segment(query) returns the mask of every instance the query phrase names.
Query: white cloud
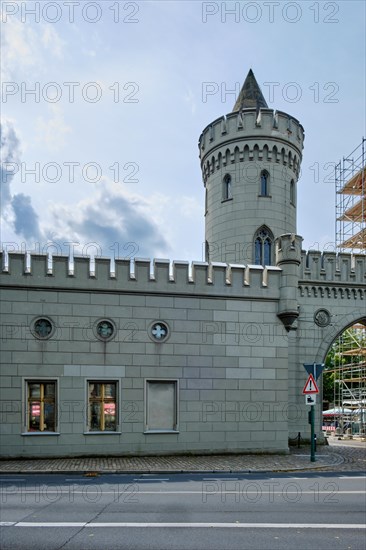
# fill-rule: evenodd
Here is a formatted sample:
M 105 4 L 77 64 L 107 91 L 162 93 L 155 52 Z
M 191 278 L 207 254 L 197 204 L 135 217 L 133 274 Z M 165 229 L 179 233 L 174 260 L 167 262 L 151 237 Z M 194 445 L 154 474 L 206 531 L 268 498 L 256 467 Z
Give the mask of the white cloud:
M 42 26 L 41 41 L 44 47 L 56 57 L 60 59 L 63 58 L 63 48 L 65 43 L 60 37 L 55 30 L 55 28 L 50 25 L 44 24 Z
M 48 109 L 51 115 L 48 119 L 41 117 L 38 118 L 36 124 L 36 134 L 38 142 L 43 146 L 46 146 L 51 151 L 57 151 L 63 148 L 66 142 L 66 136 L 72 131 L 71 127 L 66 124 L 62 108 L 59 105 L 53 104 L 48 106 Z
M 112 255 L 112 250 L 119 256 L 126 254 L 126 250 L 134 251 L 134 255 L 150 256 L 151 252 L 156 256 L 161 256 L 170 248 L 166 238 L 156 224 L 152 213 L 156 212 L 156 207 L 161 201 L 159 197 L 153 197 L 145 199 L 138 195 L 132 195 L 121 185 L 115 184 L 106 179 L 102 179 L 94 186 L 94 192 L 88 198 L 73 204 L 51 204 L 49 211 L 52 222 L 46 231 L 46 237 L 60 243 L 69 242 L 79 242 L 81 249 L 91 242 L 97 243 L 103 255 Z
M 2 37 L 1 41 L 2 55 L 2 81 L 15 79 L 15 74 L 20 67 L 27 68 L 34 66 L 37 61 L 35 54 L 37 47 L 37 37 L 35 31 L 31 28 L 22 23 L 17 18 L 8 18 L 7 22 L 2 25 Z
M 45 68 L 46 64 L 46 59 L 48 55 L 59 59 L 63 57 L 63 50 L 65 43 L 60 37 L 52 25 L 44 22 L 37 24 L 36 29 L 29 23 L 22 23 L 17 17 L 13 16 L 7 18 L 7 22 L 2 24 L 1 48 L 2 52 L 1 75 L 2 81 L 17 81 L 21 78 L 33 77 Z
M 1 192 L 2 222 L 17 235 L 22 235 L 26 238 L 33 238 L 38 239 L 40 235 L 38 220 L 38 216 L 32 205 L 31 197 L 22 193 L 12 195 L 11 183 L 16 172 L 19 167 L 21 157 L 20 144 L 13 122 L 9 120 L 2 120 L 0 127 L 0 137 L 1 167 L 0 171 L 1 183 Z

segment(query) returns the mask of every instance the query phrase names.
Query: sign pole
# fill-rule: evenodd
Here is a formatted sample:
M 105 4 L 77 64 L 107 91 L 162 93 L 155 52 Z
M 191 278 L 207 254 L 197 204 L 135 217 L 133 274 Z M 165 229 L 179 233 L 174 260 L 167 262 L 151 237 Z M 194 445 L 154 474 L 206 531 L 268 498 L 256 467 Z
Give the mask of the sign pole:
M 311 413 L 311 454 L 310 458 L 311 462 L 315 462 L 315 406 L 311 405 L 310 409 Z
M 319 389 L 316 383 L 316 381 L 321 374 L 324 368 L 324 364 L 318 364 L 314 362 L 313 364 L 304 364 L 304 369 L 308 372 L 309 376 L 303 390 L 303 394 L 305 394 L 306 398 L 305 403 L 310 406 L 310 413 L 311 435 L 311 448 L 310 461 L 315 463 L 315 452 L 316 448 L 315 435 L 315 408 L 316 396 L 319 392 Z

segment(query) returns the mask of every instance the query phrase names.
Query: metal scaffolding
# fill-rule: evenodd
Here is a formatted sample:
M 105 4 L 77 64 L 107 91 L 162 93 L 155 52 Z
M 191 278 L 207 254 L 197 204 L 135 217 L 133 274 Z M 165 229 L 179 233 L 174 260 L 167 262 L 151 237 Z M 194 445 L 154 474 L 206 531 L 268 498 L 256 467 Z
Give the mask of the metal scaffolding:
M 366 254 L 366 146 L 366 139 L 362 138 L 361 144 L 345 158 L 338 163 L 335 168 L 336 198 L 336 246 L 338 251 L 359 254 Z
M 366 326 L 362 324 L 356 324 L 346 330 L 333 345 L 336 352 L 334 355 L 333 369 L 327 371 L 327 373 L 334 373 L 334 409 L 335 413 L 333 419 L 342 430 L 346 427 L 351 427 L 354 433 L 365 434 L 366 428 Z

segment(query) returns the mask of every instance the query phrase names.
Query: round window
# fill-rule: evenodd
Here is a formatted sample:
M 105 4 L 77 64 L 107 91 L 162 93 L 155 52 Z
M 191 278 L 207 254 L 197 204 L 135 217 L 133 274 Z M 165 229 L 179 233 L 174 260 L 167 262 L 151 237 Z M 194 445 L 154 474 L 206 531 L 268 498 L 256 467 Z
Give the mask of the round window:
M 115 328 L 114 324 L 110 321 L 105 319 L 97 322 L 96 327 L 96 334 L 99 339 L 105 341 L 109 340 L 113 338 L 115 334 Z
M 165 341 L 168 337 L 169 333 L 169 330 L 167 324 L 163 322 L 159 321 L 153 323 L 150 328 L 150 332 L 152 339 L 156 342 L 161 342 Z
M 54 328 L 52 322 L 47 318 L 39 318 L 34 321 L 33 326 L 33 333 L 37 338 L 42 339 L 48 339 L 52 336 Z

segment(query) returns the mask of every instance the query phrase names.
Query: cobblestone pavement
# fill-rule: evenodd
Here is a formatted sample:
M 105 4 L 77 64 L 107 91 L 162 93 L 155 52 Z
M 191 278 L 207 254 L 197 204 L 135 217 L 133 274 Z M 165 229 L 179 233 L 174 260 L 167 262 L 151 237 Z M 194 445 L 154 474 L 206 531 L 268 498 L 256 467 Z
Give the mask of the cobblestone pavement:
M 337 446 L 318 446 L 315 463 L 310 462 L 310 450 L 308 446 L 302 446 L 298 448 L 292 448 L 289 455 L 255 455 L 251 454 L 182 456 L 119 457 L 91 457 L 36 459 L 16 459 L 0 461 L 0 473 L 42 473 L 81 472 L 87 474 L 94 473 L 119 473 L 132 472 L 137 473 L 162 472 L 268 472 L 319 469 L 326 471 L 338 470 L 345 471 L 360 471 L 365 470 L 366 462 L 366 443 L 351 447 L 337 443 Z
M 366 443 L 364 439 L 363 441 L 357 440 L 337 440 L 337 438 L 329 438 L 330 448 L 334 452 L 342 456 L 343 462 L 336 469 L 340 471 L 361 471 L 366 472 Z M 323 469 L 330 471 L 334 468 L 329 467 Z

